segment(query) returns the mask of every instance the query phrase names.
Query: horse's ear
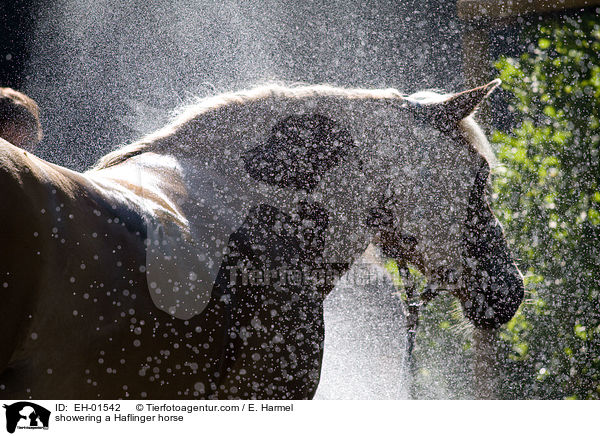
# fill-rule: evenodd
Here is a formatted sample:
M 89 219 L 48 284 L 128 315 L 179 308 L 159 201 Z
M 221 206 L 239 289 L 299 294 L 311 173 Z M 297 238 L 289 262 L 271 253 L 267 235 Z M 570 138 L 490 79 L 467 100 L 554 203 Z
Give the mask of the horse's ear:
M 501 79 L 496 79 L 485 85 L 462 92 L 456 94 L 452 96 L 447 100 L 436 105 L 440 106 L 438 109 L 442 115 L 443 119 L 450 121 L 458 122 L 472 114 L 480 104 L 495 88 L 501 84 Z

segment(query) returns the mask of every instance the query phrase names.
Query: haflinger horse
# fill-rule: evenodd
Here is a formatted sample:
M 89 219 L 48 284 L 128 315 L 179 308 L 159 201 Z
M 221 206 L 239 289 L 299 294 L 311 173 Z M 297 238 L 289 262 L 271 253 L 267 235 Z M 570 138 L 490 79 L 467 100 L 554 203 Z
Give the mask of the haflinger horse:
M 512 318 L 523 297 L 523 281 L 507 247 L 501 226 L 489 207 L 485 194 L 492 156 L 488 142 L 470 115 L 499 81 L 454 95 L 426 92 L 406 96 L 393 89 L 368 90 L 318 86 L 270 85 L 209 98 L 183 110 L 169 125 L 139 141 L 108 154 L 92 169 L 81 174 L 42 160 L 4 141 L 0 142 L 0 233 L 3 241 L 0 256 L 0 398 L 116 399 L 120 398 L 297 399 L 312 398 L 318 385 L 323 352 L 323 301 L 340 275 L 374 243 L 385 253 L 418 266 L 437 289 L 449 289 L 460 300 L 466 317 L 481 329 L 495 328 Z

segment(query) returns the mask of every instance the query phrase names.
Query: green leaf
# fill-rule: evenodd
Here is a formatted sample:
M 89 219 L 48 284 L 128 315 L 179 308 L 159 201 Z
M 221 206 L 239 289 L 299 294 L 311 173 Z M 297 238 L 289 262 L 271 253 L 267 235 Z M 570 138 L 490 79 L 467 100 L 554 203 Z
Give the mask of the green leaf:
M 549 48 L 551 44 L 551 42 L 549 39 L 545 38 L 541 38 L 538 42 L 538 46 L 542 49 L 545 50 Z

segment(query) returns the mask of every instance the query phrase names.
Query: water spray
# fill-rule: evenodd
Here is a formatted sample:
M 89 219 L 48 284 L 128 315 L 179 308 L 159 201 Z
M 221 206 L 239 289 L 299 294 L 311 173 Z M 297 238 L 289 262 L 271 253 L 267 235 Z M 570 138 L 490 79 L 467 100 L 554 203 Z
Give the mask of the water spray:
M 407 261 L 403 259 L 396 259 L 398 271 L 404 286 L 404 295 L 402 295 L 403 309 L 406 321 L 407 338 L 406 345 L 406 360 L 408 364 L 408 391 L 410 399 L 416 399 L 415 385 L 416 371 L 415 361 L 413 357 L 413 352 L 416 339 L 416 334 L 419 323 L 420 310 L 424 307 L 438 295 L 439 289 L 435 287 L 428 285 L 419 293 L 417 285 L 409 268 Z

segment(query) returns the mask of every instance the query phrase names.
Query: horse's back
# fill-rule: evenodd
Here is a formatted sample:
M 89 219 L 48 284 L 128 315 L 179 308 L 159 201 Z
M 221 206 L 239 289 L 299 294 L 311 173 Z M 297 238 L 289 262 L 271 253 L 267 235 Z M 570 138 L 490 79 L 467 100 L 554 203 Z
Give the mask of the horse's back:
M 218 390 L 219 366 L 225 345 L 226 326 L 224 306 L 218 299 L 212 299 L 202 314 L 190 320 L 177 319 L 156 307 L 150 296 L 152 289 L 146 279 L 146 252 L 147 214 L 143 207 L 151 202 L 162 203 L 160 198 L 143 199 L 138 196 L 140 189 L 125 181 L 119 181 L 104 174 L 81 174 L 47 163 L 8 144 L 0 144 L 0 176 L 4 206 L 0 213 L 0 227 L 3 249 L 0 253 L 2 281 L 4 290 L 0 316 L 0 387 L 0 398 L 59 398 L 63 399 L 136 398 L 215 398 Z
M 3 204 L 0 214 L 0 227 L 3 249 L 0 253 L 2 284 L 4 289 L 0 320 L 1 371 L 0 382 L 4 388 L 0 395 L 27 397 L 96 397 L 92 392 L 94 385 L 91 374 L 94 366 L 98 366 L 99 353 L 104 346 L 117 339 L 114 326 L 125 306 L 138 307 L 144 296 L 134 288 L 145 288 L 144 275 L 138 270 L 144 261 L 143 238 L 119 219 L 119 213 L 100 191 L 82 175 L 45 162 L 4 142 L 0 147 L 0 175 Z M 138 294 L 141 300 L 127 304 L 123 293 L 129 289 L 129 297 Z M 70 356 L 69 365 L 65 365 L 65 356 Z

